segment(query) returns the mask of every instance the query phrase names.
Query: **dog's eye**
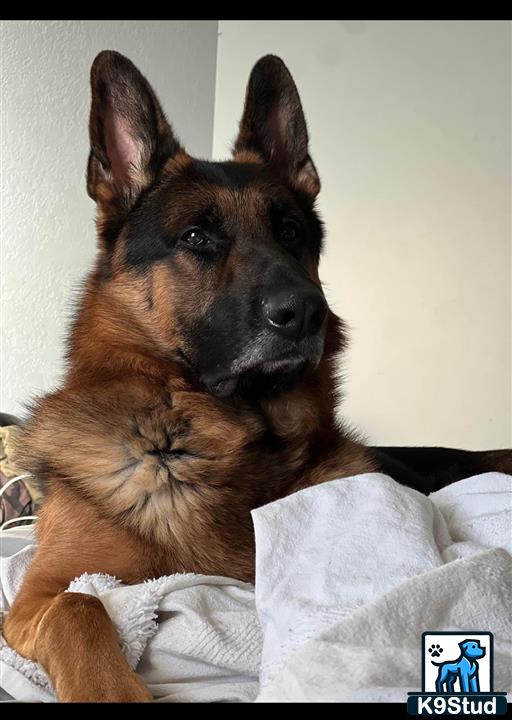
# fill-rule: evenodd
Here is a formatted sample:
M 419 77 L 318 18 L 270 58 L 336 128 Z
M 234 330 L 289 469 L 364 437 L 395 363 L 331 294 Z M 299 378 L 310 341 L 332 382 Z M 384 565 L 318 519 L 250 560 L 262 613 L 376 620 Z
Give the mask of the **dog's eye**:
M 211 240 L 202 229 L 197 227 L 193 227 L 186 230 L 180 237 L 180 241 L 190 246 L 195 247 L 204 247 L 211 244 L 213 242 Z
M 288 220 L 283 223 L 281 231 L 281 237 L 284 243 L 291 245 L 293 245 L 299 238 L 300 233 L 298 225 L 294 221 Z

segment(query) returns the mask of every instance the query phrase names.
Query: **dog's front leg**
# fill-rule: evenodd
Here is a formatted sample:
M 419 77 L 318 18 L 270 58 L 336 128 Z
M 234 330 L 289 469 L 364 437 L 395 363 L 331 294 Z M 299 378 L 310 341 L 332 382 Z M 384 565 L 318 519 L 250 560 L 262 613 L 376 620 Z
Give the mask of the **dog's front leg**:
M 470 678 L 470 684 L 471 692 L 474 693 L 479 693 L 480 691 L 478 674 L 477 674 Z
M 464 693 L 470 693 L 470 687 L 468 674 L 463 667 L 459 672 L 460 691 Z
M 7 618 L 4 629 L 4 635 L 8 643 L 24 657 L 39 662 L 47 672 L 53 684 L 59 701 L 70 702 L 149 702 L 153 699 L 142 681 L 129 667 L 119 647 L 114 627 L 101 601 L 96 597 L 80 593 L 60 592 L 52 595 L 49 591 L 39 592 L 34 589 L 43 586 L 47 581 L 40 577 L 41 583 L 29 573 L 28 580 L 18 595 Z

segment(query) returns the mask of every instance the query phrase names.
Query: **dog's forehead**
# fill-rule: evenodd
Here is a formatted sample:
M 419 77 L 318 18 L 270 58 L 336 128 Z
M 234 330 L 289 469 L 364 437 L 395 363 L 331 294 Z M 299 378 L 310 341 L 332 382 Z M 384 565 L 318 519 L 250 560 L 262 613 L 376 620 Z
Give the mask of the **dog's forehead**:
M 214 162 L 191 159 L 188 163 L 179 167 L 176 173 L 171 166 L 167 181 L 167 191 L 166 202 L 170 220 L 177 214 L 211 211 L 220 219 L 227 220 L 237 218 L 239 222 L 245 219 L 250 223 L 276 207 L 294 207 L 294 199 L 290 191 L 270 174 L 267 167 L 263 163 L 238 161 Z
M 261 163 L 253 162 L 226 161 L 224 162 L 213 162 L 198 160 L 193 160 L 187 169 L 189 173 L 194 175 L 195 177 L 211 187 L 223 188 L 242 191 L 251 188 L 254 190 L 261 189 L 267 178 L 265 166 Z

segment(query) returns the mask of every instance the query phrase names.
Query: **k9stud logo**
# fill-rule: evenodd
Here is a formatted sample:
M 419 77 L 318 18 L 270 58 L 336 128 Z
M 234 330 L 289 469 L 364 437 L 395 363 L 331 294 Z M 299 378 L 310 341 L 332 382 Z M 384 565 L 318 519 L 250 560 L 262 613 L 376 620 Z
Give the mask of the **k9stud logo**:
M 506 713 L 506 693 L 493 692 L 493 636 L 489 631 L 444 632 L 428 631 L 422 634 L 422 693 L 409 693 L 407 706 L 409 715 L 500 715 Z

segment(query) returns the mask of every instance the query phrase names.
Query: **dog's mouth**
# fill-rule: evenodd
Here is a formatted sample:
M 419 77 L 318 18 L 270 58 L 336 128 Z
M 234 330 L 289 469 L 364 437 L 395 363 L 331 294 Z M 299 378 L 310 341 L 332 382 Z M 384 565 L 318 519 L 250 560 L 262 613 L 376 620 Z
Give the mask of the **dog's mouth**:
M 325 331 L 311 337 L 306 337 L 295 340 L 276 337 L 266 331 L 260 331 L 249 337 L 245 343 L 238 339 L 236 354 L 226 357 L 218 349 L 229 349 L 229 338 L 225 338 L 227 343 L 210 348 L 202 346 L 200 360 L 204 361 L 197 363 L 199 379 L 208 392 L 216 397 L 225 398 L 236 395 L 256 399 L 270 394 L 274 395 L 293 388 L 301 381 L 306 373 L 316 369 L 324 352 L 325 342 Z
M 268 360 L 249 366 L 244 367 L 225 375 L 203 377 L 203 383 L 211 394 L 221 398 L 226 398 L 236 394 L 248 396 L 252 395 L 260 397 L 270 394 L 274 394 L 291 389 L 299 382 L 307 371 L 314 369 L 318 363 L 299 357 L 284 357 Z

